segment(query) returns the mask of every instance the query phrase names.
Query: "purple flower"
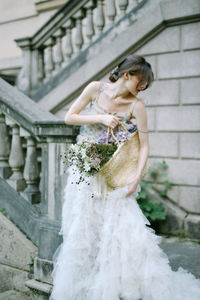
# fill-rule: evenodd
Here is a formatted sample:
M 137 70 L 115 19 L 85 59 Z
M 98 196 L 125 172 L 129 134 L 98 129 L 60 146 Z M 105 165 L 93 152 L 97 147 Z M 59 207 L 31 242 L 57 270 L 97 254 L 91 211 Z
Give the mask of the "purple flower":
M 119 142 L 124 142 L 130 139 L 130 133 L 128 132 L 122 131 L 118 131 L 120 132 L 116 132 L 115 135 Z
M 106 142 L 107 136 L 107 131 L 106 130 L 102 132 L 99 137 L 98 142 L 98 143 L 102 144 L 106 144 L 107 140 Z M 110 135 L 109 134 L 109 138 L 108 142 L 111 143 L 113 142 L 112 136 Z
M 137 130 L 137 125 L 133 124 L 133 125 L 129 130 L 130 133 L 132 133 Z

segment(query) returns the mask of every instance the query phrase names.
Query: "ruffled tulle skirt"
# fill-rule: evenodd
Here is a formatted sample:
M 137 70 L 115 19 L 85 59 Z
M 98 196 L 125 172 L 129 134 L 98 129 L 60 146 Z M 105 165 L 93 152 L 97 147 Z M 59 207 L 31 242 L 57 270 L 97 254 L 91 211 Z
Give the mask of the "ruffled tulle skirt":
M 162 237 L 156 235 L 154 230 L 149 227 L 150 223 L 137 204 L 136 197 L 141 188 L 138 184 L 136 192 L 129 197 L 125 197 L 127 187 L 110 191 L 106 193 L 103 186 L 97 187 L 97 177 L 86 177 L 86 181 L 76 184 L 80 176 L 70 168 L 68 180 L 64 193 L 64 200 L 62 214 L 62 225 L 60 233 L 63 237 L 63 243 L 59 246 L 54 255 L 54 268 L 52 273 L 53 287 L 50 300 L 162 300 L 200 300 L 200 280 L 196 279 L 191 273 L 181 267 L 176 272 L 171 269 L 167 256 L 159 246 Z

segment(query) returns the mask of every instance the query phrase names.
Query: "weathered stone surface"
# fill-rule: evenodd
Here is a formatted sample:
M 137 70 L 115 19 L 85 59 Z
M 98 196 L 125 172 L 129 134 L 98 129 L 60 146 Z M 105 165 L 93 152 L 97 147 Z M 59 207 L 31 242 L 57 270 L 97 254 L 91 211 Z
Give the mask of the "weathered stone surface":
M 141 48 L 139 50 L 137 53 L 141 55 L 152 54 L 156 54 L 166 52 L 177 51 L 179 50 L 180 40 L 180 31 L 179 27 L 170 27 L 165 29 L 155 37 L 155 38 L 148 42 Z
M 156 60 L 156 55 L 150 55 L 146 56 L 144 55 L 145 58 L 148 63 L 150 63 L 152 70 L 154 74 L 154 78 L 158 77 L 157 76 Z M 139 51 L 138 53 L 140 55 L 141 55 Z
M 169 181 L 170 181 L 175 184 L 186 185 L 197 185 L 197 187 L 200 183 L 200 173 L 199 175 L 200 162 L 199 160 L 195 161 L 196 160 L 183 160 L 166 158 L 165 160 L 168 166 L 168 170 L 167 172 Z M 157 158 L 149 158 L 150 164 L 154 165 L 152 164 L 155 162 L 161 162 L 161 159 Z
M 26 282 L 26 286 L 30 289 L 32 297 L 32 300 L 48 300 L 49 298 L 50 293 L 52 289 L 52 285 L 46 284 L 48 283 L 44 283 L 34 280 L 30 280 Z
M 179 186 L 175 186 L 177 185 L 173 186 L 172 185 L 171 189 L 168 190 L 167 197 L 171 200 L 177 204 L 179 203 L 179 193 L 180 195 L 179 190 Z
M 29 291 L 25 292 L 21 292 L 14 290 L 10 290 L 3 293 L 0 293 L 0 300 L 32 300 L 31 295 L 30 297 L 30 293 Z
M 150 88 L 139 94 L 139 98 L 142 98 L 147 106 L 150 105 L 150 106 L 163 105 L 177 105 L 179 102 L 179 84 L 178 80 L 166 80 L 162 81 L 155 81 Z
M 43 259 L 38 258 L 40 257 L 36 257 L 34 261 L 34 279 L 40 280 L 44 282 L 52 284 L 52 278 L 51 274 L 53 270 L 53 262 L 49 260 Z
M 151 131 L 155 130 L 156 122 L 156 109 L 152 107 L 147 107 L 146 109 L 147 113 L 148 129 Z
M 182 35 L 181 48 L 184 50 L 199 48 L 200 48 L 200 39 L 196 37 L 200 36 L 200 22 L 196 22 L 198 23 L 194 23 L 183 25 L 181 27 L 182 31 Z
M 61 244 L 62 240 L 62 236 L 59 235 L 57 231 L 53 227 L 48 225 L 49 224 L 43 224 L 40 229 L 39 251 L 38 254 L 39 258 L 43 259 L 52 260 L 53 255 L 55 252 L 58 246 Z
M 200 133 L 181 133 L 180 136 L 180 156 L 183 158 L 200 158 Z
M 200 77 L 196 78 L 189 78 L 180 80 L 180 95 L 181 103 L 184 104 L 199 104 L 200 102 Z
M 160 233 L 166 233 L 181 234 L 183 231 L 183 221 L 186 216 L 186 213 L 181 209 L 176 205 L 178 204 L 173 203 L 165 198 L 160 197 L 157 192 L 153 191 L 155 190 L 150 190 L 149 192 L 149 196 L 153 199 L 158 199 L 158 201 L 162 203 L 165 209 L 166 215 L 167 215 L 166 219 L 161 221 L 157 221 L 157 227 Z
M 186 234 L 192 238 L 199 239 L 200 239 L 200 216 L 197 216 L 189 214 L 185 219 L 184 222 L 185 230 Z
M 199 131 L 200 129 L 200 107 L 198 106 L 184 106 L 180 107 L 176 107 L 178 108 L 170 107 L 157 107 L 156 110 L 156 129 L 162 131 Z
M 161 3 L 161 7 L 164 19 L 169 19 L 167 20 L 179 18 L 181 17 L 183 18 L 185 17 L 194 15 L 195 17 L 199 12 L 200 14 L 200 8 L 199 1 L 193 0 L 190 1 L 189 6 L 187 0 L 179 0 L 175 1 L 162 1 Z
M 177 206 L 178 206 L 179 200 L 179 186 L 174 185 L 171 187 L 172 188 L 168 190 L 167 194 L 167 198 L 171 200 L 169 201 L 171 201 Z M 164 188 L 163 184 L 159 183 L 155 184 L 154 182 L 153 186 L 158 190 L 163 190 Z
M 162 241 L 160 245 L 169 258 L 170 264 L 173 270 L 176 271 L 179 267 L 180 266 L 195 275 L 195 277 L 200 278 L 200 259 L 199 261 L 200 253 L 200 245 L 195 241 L 191 240 L 187 238 L 180 238 L 176 237 L 162 236 Z
M 178 134 L 176 133 L 163 133 L 151 132 L 153 133 L 149 133 L 150 152 L 150 156 L 169 157 L 178 157 Z
M 170 78 L 185 77 L 192 76 L 196 76 L 200 75 L 200 52 L 199 50 L 195 50 L 195 51 L 172 53 L 160 55 L 157 57 L 158 61 L 158 66 L 157 64 L 158 72 L 158 78 L 161 79 Z
M 200 187 L 194 187 L 184 186 L 180 186 L 180 190 L 179 205 L 188 211 L 191 212 L 200 214 Z
M 29 264 L 32 262 L 31 257 L 34 258 L 37 252 L 37 249 L 31 241 L 27 239 L 25 235 L 7 218 L 2 214 L 0 212 L 0 236 L 1 244 L 0 259 L 0 263 L 2 263 L 15 267 L 29 271 L 30 269 Z
M 0 284 L 0 292 L 9 291 L 7 290 L 16 289 L 22 291 L 28 291 L 28 288 L 24 285 L 25 281 L 30 279 L 31 277 L 32 279 L 31 274 L 26 271 L 14 268 L 6 265 L 0 264 L 0 279 L 1 277 Z

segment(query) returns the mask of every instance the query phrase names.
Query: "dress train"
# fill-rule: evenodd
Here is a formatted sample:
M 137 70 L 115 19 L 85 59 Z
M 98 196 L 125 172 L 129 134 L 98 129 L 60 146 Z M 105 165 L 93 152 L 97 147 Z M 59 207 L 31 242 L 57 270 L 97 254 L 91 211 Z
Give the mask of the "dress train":
M 64 194 L 64 199 L 62 215 L 62 226 L 59 234 L 63 235 L 63 243 L 59 246 L 54 255 L 54 268 L 52 274 L 54 286 L 49 300 L 162 300 L 200 300 L 200 280 L 186 270 L 181 267 L 176 271 L 172 271 L 168 258 L 159 245 L 162 239 L 153 229 L 149 227 L 150 223 L 143 214 L 136 200 L 136 196 L 140 190 L 140 185 L 138 185 L 136 192 L 126 198 L 127 187 L 109 191 L 105 195 L 102 190 L 94 194 L 97 179 L 96 176 L 86 178 L 84 182 L 77 184 L 79 174 L 70 167 L 68 179 Z

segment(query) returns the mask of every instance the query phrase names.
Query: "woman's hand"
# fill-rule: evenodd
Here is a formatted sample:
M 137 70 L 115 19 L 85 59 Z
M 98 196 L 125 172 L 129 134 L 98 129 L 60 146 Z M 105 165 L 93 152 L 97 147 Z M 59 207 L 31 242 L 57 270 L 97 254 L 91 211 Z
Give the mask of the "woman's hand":
M 128 186 L 128 191 L 126 195 L 126 197 L 130 196 L 132 194 L 136 191 L 138 183 L 139 183 L 139 179 L 137 178 L 135 178 L 135 179 L 131 181 L 131 182 L 127 184 Z
M 113 115 L 105 114 L 107 115 L 102 115 L 101 118 L 101 123 L 113 129 L 118 125 L 119 125 L 120 118 Z

